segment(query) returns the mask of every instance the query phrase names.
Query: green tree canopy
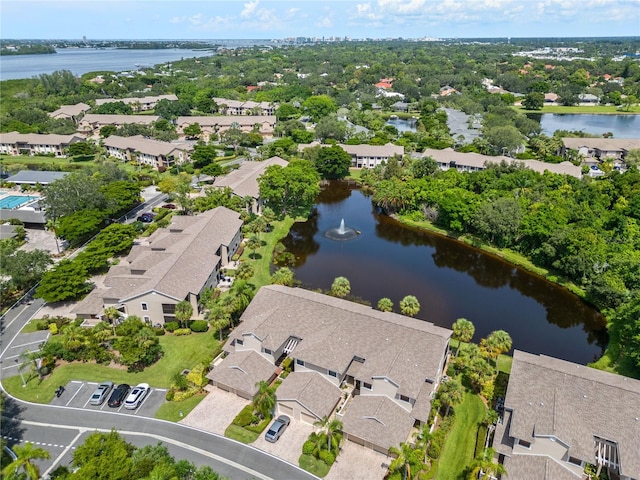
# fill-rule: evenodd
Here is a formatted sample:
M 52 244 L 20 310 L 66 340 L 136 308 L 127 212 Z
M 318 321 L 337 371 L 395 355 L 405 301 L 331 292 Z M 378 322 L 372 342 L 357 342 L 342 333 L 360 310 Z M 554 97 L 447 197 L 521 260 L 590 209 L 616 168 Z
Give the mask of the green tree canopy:
M 320 177 L 318 173 L 310 162 L 302 160 L 293 160 L 285 167 L 275 165 L 268 167 L 265 172 L 258 180 L 261 196 L 273 211 L 284 214 L 296 214 L 308 211 L 320 191 L 319 182 Z
M 345 177 L 349 174 L 349 169 L 351 166 L 351 156 L 343 149 L 337 145 L 331 145 L 333 146 L 320 148 L 316 159 L 314 163 L 317 170 L 324 179 L 341 179 Z

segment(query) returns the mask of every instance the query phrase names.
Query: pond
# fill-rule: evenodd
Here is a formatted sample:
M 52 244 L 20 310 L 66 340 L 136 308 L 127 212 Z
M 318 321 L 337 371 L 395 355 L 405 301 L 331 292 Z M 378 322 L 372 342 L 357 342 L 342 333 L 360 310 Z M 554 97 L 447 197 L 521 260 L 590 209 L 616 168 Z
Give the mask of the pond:
M 533 353 L 540 353 L 583 364 L 593 361 L 601 356 L 607 340 L 604 319 L 601 314 L 572 294 L 554 284 L 462 243 L 430 233 L 406 227 L 391 218 L 376 211 L 369 198 L 354 185 L 343 182 L 330 182 L 324 187 L 308 220 L 294 225 L 283 242 L 289 251 L 296 256 L 295 277 L 306 288 L 328 290 L 336 276 L 345 276 L 351 282 L 351 294 L 375 305 L 381 297 L 389 297 L 398 312 L 400 300 L 407 295 L 416 295 L 422 308 L 416 317 L 449 329 L 457 318 L 468 318 L 476 327 L 475 342 L 497 329 L 506 330 L 512 337 L 515 348 Z M 360 232 L 352 240 L 338 241 L 325 237 L 324 233 L 339 226 L 343 217 L 347 226 Z
M 640 115 L 618 114 L 527 114 L 528 117 L 537 120 L 541 125 L 543 134 L 552 135 L 556 130 L 583 131 L 586 133 L 600 135 L 609 132 L 613 133 L 613 138 L 640 138 Z
M 417 119 L 413 118 L 406 119 L 398 118 L 389 118 L 385 124 L 386 125 L 395 126 L 400 134 L 404 132 L 416 132 Z

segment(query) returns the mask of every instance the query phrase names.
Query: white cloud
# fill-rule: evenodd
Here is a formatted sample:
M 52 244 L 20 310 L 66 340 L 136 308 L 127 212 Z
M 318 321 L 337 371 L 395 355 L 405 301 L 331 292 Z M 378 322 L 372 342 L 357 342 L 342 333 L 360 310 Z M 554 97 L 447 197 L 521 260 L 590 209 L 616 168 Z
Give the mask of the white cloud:
M 249 18 L 254 15 L 258 7 L 259 3 L 260 0 L 254 0 L 256 1 L 251 1 L 244 4 L 244 7 L 240 14 L 241 18 L 245 18 L 245 19 Z
M 320 18 L 320 20 L 314 24 L 318 27 L 323 28 L 330 28 L 334 25 L 332 21 L 329 17 L 325 16 L 325 17 Z

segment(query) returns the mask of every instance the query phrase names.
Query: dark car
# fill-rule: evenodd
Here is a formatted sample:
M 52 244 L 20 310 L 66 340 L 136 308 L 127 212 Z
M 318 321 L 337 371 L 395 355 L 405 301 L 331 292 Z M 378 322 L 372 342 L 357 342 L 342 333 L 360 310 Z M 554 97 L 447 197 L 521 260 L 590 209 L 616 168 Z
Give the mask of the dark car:
M 117 408 L 121 406 L 128 394 L 130 390 L 130 385 L 126 384 L 120 384 L 114 389 L 109 398 L 108 402 L 108 406 L 113 408 Z
M 169 203 L 162 205 L 162 208 L 169 209 L 173 210 L 177 208 L 175 204 Z
M 284 432 L 290 423 L 290 418 L 286 416 L 282 415 L 276 419 L 268 430 L 265 435 L 266 440 L 272 443 L 276 442 Z
M 152 222 L 155 216 L 156 215 L 154 215 L 150 213 L 143 213 L 143 214 L 137 217 L 137 221 L 143 222 L 144 223 L 148 223 Z

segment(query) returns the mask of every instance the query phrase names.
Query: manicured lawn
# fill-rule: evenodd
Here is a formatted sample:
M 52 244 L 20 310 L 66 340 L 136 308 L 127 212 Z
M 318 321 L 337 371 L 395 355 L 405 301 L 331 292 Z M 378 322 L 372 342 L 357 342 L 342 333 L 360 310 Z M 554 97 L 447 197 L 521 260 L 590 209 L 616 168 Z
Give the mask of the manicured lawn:
M 26 165 L 30 164 L 35 165 L 54 165 L 64 168 L 69 166 L 78 166 L 94 165 L 94 161 L 79 161 L 77 162 L 73 161 L 69 158 L 62 158 L 43 156 L 30 156 L 26 155 L 10 156 L 2 155 L 0 158 L 0 162 L 4 165 Z
M 329 473 L 330 468 L 325 462 L 315 458 L 314 456 L 302 454 L 299 459 L 299 466 L 303 469 L 321 478 L 325 477 Z
M 168 401 L 162 404 L 156 413 L 155 418 L 174 422 L 178 422 L 185 417 L 207 396 L 204 392 L 182 401 L 178 402 L 172 401 Z
M 640 113 L 640 106 L 632 106 L 628 112 L 625 110 L 619 110 L 617 106 L 609 105 L 577 106 L 546 105 L 540 110 L 527 110 L 522 107 L 513 107 L 519 111 L 527 113 L 537 113 L 542 114 L 547 113 L 570 114 L 636 114 Z
M 506 373 L 506 374 L 510 374 L 513 360 L 513 357 L 508 355 L 500 355 L 498 358 L 498 371 Z
M 253 443 L 257 439 L 259 435 L 258 433 L 252 432 L 234 424 L 230 424 L 224 432 L 224 436 L 238 441 L 247 444 Z
M 43 320 L 39 318 L 33 318 L 25 325 L 21 331 L 21 333 L 32 333 L 38 331 L 37 326 L 37 324 Z
M 19 375 L 3 379 L 3 384 L 9 393 L 24 400 L 40 403 L 48 403 L 53 397 L 57 385 L 66 385 L 70 380 L 97 381 L 111 380 L 116 383 L 128 383 L 133 385 L 143 382 L 147 383 L 154 387 L 167 388 L 171 385 L 171 379 L 174 374 L 202 362 L 210 362 L 220 350 L 220 343 L 212 332 L 177 337 L 170 335 L 159 337 L 164 353 L 163 357 L 153 365 L 141 372 L 130 373 L 123 369 L 117 369 L 92 363 L 74 363 L 57 367 L 50 376 L 40 383 L 37 378 L 33 378 L 28 382 L 26 387 L 22 387 L 22 381 Z
M 438 464 L 437 480 L 464 480 L 464 472 L 467 466 L 473 463 L 477 429 L 485 414 L 485 406 L 479 396 L 466 391 L 462 403 L 455 407 L 455 423 L 445 442 Z

